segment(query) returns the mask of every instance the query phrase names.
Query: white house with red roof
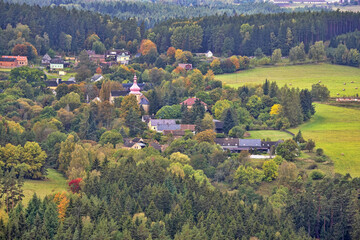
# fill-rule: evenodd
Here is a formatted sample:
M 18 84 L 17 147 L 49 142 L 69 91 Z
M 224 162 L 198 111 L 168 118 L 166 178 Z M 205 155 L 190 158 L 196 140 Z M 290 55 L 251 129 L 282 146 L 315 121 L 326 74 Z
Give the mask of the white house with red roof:
M 196 100 L 200 100 L 198 98 L 194 97 L 193 98 L 189 98 L 179 104 L 181 105 L 183 104 L 187 106 L 188 109 L 191 109 L 194 104 L 195 104 Z M 207 104 L 202 101 L 199 102 L 205 107 L 205 110 L 207 110 Z

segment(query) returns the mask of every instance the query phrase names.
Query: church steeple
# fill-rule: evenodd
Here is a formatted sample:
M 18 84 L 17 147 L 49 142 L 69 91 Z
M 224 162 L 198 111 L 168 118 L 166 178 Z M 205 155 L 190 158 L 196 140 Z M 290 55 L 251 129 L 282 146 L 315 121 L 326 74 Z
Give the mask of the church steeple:
M 142 95 L 140 91 L 140 87 L 137 84 L 137 77 L 135 73 L 133 80 L 134 80 L 133 84 L 130 88 L 130 93 L 128 94 L 138 95 Z

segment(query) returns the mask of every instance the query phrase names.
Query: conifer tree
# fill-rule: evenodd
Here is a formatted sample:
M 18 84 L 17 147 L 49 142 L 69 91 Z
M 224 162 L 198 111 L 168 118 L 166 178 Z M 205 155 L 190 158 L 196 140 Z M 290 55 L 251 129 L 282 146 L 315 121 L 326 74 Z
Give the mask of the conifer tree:
M 236 125 L 232 110 L 231 109 L 227 109 L 226 115 L 224 119 L 224 133 L 227 134 L 228 134 L 231 129 Z

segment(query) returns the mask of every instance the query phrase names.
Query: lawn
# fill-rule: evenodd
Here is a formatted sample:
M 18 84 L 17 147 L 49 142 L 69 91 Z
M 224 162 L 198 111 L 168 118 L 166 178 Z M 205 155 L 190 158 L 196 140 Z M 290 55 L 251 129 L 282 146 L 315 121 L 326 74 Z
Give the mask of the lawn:
M 360 68 L 322 63 L 322 64 L 293 65 L 285 66 L 260 67 L 229 74 L 216 75 L 215 78 L 222 81 L 228 85 L 236 88 L 243 85 L 254 84 L 262 84 L 267 79 L 270 81 L 276 81 L 280 87 L 288 83 L 288 86 L 311 89 L 312 84 L 315 84 L 321 81 L 321 83 L 327 86 L 330 91 L 330 95 L 333 97 L 340 96 L 346 96 L 360 94 Z
M 282 131 L 274 130 L 258 130 L 256 131 L 248 131 L 249 134 L 250 132 L 250 136 L 245 138 L 252 139 L 265 139 L 270 138 L 272 142 L 273 141 L 277 141 L 283 139 L 289 139 L 293 137 L 288 133 Z
M 12 69 L 8 68 L 0 68 L 0 72 L 11 72 Z
M 308 122 L 303 124 L 295 129 L 291 129 L 290 132 L 297 133 L 300 128 L 305 139 L 313 139 L 316 143 L 316 148 L 323 148 L 326 155 L 330 157 L 334 163 L 334 171 L 343 174 L 349 173 L 354 177 L 360 177 L 360 123 L 359 118 L 360 114 L 360 110 L 345 108 L 322 104 L 316 104 L 316 115 Z
M 25 196 L 22 202 L 26 205 L 32 197 L 35 192 L 39 197 L 43 198 L 47 195 L 59 192 L 67 191 L 68 189 L 66 180 L 60 173 L 53 169 L 48 169 L 48 174 L 46 179 L 44 180 L 26 180 L 23 187 L 23 191 Z

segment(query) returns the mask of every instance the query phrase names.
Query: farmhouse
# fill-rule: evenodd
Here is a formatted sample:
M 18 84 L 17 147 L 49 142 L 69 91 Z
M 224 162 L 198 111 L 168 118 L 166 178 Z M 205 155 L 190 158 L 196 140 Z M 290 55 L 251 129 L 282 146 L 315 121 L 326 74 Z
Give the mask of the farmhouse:
M 249 139 L 229 138 L 216 138 L 215 141 L 216 144 L 220 145 L 223 150 L 228 150 L 231 152 L 252 151 L 254 151 L 269 152 L 272 146 L 278 147 L 277 146 L 278 144 L 282 142 L 283 141 L 278 141 L 274 142 L 270 141 L 262 141 L 259 139 Z
M 48 66 L 48 64 L 49 66 L 52 59 L 48 54 L 45 54 L 42 59 L 42 65 Z
M 26 66 L 28 65 L 28 60 L 26 56 L 3 56 L 1 57 L 0 58 L 0 68 L 13 68 L 17 67 Z

